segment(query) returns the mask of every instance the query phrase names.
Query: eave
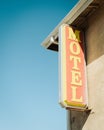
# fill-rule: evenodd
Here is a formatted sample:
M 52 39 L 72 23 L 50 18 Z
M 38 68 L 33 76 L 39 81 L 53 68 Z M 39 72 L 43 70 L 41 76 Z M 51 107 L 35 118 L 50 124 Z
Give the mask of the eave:
M 70 24 L 68 25 L 73 26 L 81 29 L 85 29 L 87 27 L 86 22 L 88 17 L 92 14 L 103 4 L 104 4 L 104 1 L 102 0 L 80 0 L 75 6 L 64 18 L 56 27 L 48 36 L 42 43 L 42 46 L 46 48 L 46 49 L 55 50 L 53 51 L 58 51 L 58 33 L 59 27 L 63 24 Z

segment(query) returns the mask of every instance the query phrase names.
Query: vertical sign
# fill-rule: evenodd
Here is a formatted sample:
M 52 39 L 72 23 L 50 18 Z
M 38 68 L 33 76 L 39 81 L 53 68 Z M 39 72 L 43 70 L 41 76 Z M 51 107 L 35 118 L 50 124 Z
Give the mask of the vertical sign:
M 59 57 L 60 63 L 59 61 L 60 75 L 59 73 L 60 79 L 60 103 L 63 107 L 67 107 L 79 109 L 86 108 L 88 103 L 87 102 L 87 94 L 86 77 L 85 59 L 84 52 L 84 48 L 83 44 L 84 40 L 84 36 L 82 31 L 75 29 L 74 29 L 68 25 L 64 24 L 60 27 L 59 36 Z

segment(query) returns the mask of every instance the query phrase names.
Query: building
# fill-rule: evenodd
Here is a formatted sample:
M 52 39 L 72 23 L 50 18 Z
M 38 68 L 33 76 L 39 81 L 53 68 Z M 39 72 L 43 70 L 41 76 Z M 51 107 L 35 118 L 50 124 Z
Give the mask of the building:
M 104 0 L 80 0 L 75 6 L 68 14 L 59 24 L 49 35 L 43 42 L 42 45 L 46 48 L 51 50 L 58 51 L 59 38 L 58 37 L 58 32 L 60 25 L 65 24 L 63 23 L 68 24 L 79 29 L 83 30 L 84 34 L 85 51 L 86 63 L 87 75 L 88 103 L 88 111 L 83 111 L 67 110 L 68 112 L 68 130 L 103 130 L 104 128 L 103 121 L 104 123 Z

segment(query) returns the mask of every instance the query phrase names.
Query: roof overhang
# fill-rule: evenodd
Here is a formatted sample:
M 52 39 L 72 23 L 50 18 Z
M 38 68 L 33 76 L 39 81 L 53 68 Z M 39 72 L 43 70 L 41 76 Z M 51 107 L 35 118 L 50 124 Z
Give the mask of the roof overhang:
M 48 36 L 43 42 L 42 45 L 44 47 L 47 49 L 54 50 L 54 51 L 58 51 L 58 33 L 59 27 L 63 24 L 68 24 L 75 27 L 83 29 L 86 28 L 86 19 L 97 9 L 102 5 L 102 2 L 104 5 L 104 0 L 80 0 L 75 6 L 65 17 L 56 27 Z

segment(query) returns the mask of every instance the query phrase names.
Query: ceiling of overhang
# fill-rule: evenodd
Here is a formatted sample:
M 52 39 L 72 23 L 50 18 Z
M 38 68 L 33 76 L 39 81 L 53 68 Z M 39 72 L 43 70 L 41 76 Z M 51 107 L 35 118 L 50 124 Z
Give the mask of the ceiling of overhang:
M 103 3 L 104 5 L 104 0 L 94 0 L 83 12 L 79 15 L 71 25 L 82 29 L 85 28 L 86 28 L 86 23 L 87 25 L 86 20 L 90 15 L 92 15 Z
M 88 17 L 94 13 L 99 7 L 100 9 L 100 5 L 101 7 L 103 3 L 104 6 L 104 0 L 93 0 L 93 1 L 79 16 L 69 25 L 76 27 L 80 29 L 85 29 L 87 26 L 87 22 L 86 22 Z M 58 51 L 58 35 L 57 33 L 55 37 L 54 35 L 55 39 L 54 38 L 55 41 L 55 45 L 54 42 L 50 42 L 50 39 L 47 43 L 48 46 L 46 48 L 54 51 Z M 57 45 L 56 43 L 57 41 Z M 68 24 L 68 21 L 67 22 Z

